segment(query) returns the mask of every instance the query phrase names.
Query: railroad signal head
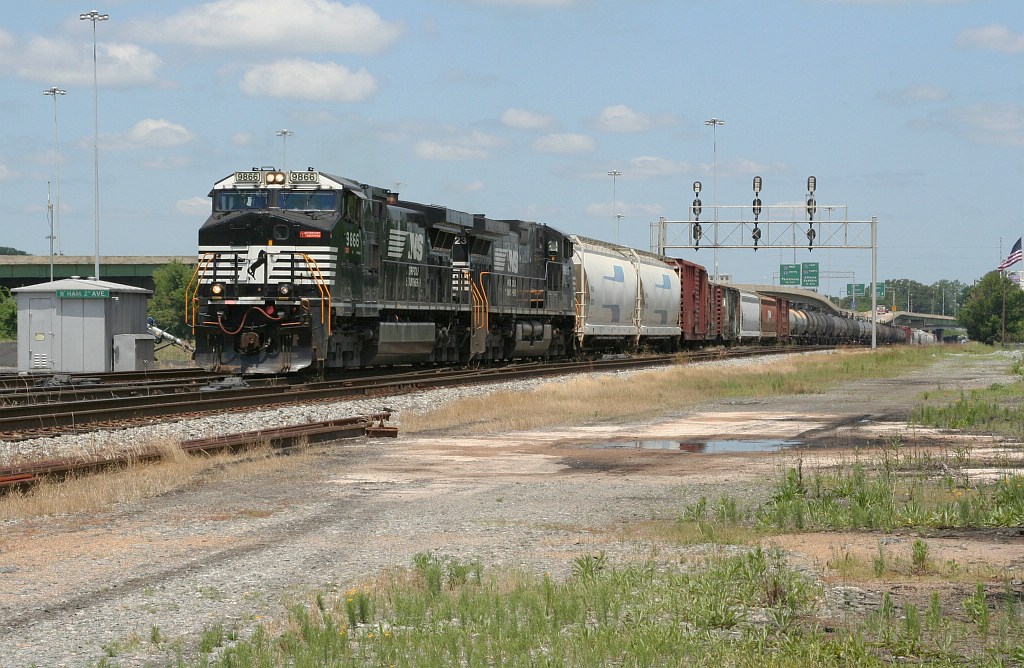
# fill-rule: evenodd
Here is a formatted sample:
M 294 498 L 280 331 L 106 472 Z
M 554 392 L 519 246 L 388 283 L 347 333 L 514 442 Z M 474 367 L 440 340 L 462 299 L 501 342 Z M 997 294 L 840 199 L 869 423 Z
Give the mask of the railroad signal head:
M 702 226 L 698 221 L 693 224 L 692 232 L 695 243 L 695 248 L 699 250 L 699 243 L 702 236 Z
M 813 223 L 811 223 L 806 233 L 808 240 L 808 249 L 813 250 L 814 240 L 816 236 L 816 233 L 813 227 Z
M 761 191 L 762 187 L 762 177 L 756 175 L 753 179 L 753 189 L 756 195 Z
M 816 210 L 816 202 L 813 197 L 809 197 L 806 203 L 806 207 L 808 215 L 809 220 L 813 221 Z
M 691 209 L 695 219 L 699 219 L 702 209 L 702 204 L 700 198 L 694 198 Z
M 762 233 L 758 226 L 759 225 L 755 222 L 753 231 L 751 235 L 754 243 L 754 249 L 756 253 Z
M 814 193 L 816 188 L 816 178 L 813 176 L 809 176 L 807 180 L 807 189 L 809 193 Z
M 698 195 L 701 191 L 702 185 L 700 181 L 695 181 L 693 184 L 693 192 Z
M 762 202 L 759 197 L 755 197 L 752 203 L 752 210 L 756 222 L 762 210 Z

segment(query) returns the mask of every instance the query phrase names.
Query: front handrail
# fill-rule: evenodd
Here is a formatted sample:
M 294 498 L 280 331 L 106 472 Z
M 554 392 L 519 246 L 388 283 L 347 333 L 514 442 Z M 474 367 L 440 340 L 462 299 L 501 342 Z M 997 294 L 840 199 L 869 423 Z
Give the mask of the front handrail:
M 196 268 L 185 290 L 184 318 L 185 322 L 192 330 L 193 336 L 195 333 L 196 321 L 198 309 L 198 293 L 201 282 L 201 277 L 205 276 L 208 269 L 216 260 L 219 254 L 215 253 L 205 253 L 199 260 Z
M 310 268 L 310 273 L 320 293 L 321 299 L 321 322 L 326 328 L 326 334 L 330 337 L 332 328 L 332 318 L 327 314 L 331 308 L 331 298 L 330 287 L 327 282 L 315 259 L 303 252 L 302 256 Z

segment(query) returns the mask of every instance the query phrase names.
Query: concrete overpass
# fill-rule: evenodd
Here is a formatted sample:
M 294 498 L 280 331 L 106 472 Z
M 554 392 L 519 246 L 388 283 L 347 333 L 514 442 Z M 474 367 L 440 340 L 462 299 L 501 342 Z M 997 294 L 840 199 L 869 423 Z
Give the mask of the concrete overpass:
M 732 287 L 777 297 L 784 298 L 801 310 L 815 310 L 840 316 L 844 313 L 838 309 L 835 304 L 825 296 L 817 292 L 796 287 L 772 285 L 738 284 L 728 284 Z
M 895 311 L 884 314 L 880 314 L 878 318 L 880 322 L 884 322 L 896 325 L 903 325 L 933 333 L 939 340 L 955 338 L 966 334 L 966 330 L 958 322 L 955 317 L 903 311 Z
M 175 261 L 192 266 L 197 263 L 197 256 L 100 256 L 100 272 L 102 280 L 153 290 L 154 286 L 152 278 L 153 271 L 157 268 Z M 0 285 L 9 288 L 21 287 L 50 282 L 50 256 L 38 256 L 6 255 L 0 257 Z M 87 277 L 95 273 L 95 256 L 53 256 L 53 275 L 55 280 L 76 276 Z

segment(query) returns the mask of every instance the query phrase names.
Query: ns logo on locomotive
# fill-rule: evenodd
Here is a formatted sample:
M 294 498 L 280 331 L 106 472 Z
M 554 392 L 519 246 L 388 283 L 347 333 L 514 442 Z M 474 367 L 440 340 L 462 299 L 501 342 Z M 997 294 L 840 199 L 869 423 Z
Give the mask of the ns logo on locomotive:
M 519 220 L 501 220 L 403 200 L 390 190 L 317 171 L 282 171 L 265 167 L 232 173 L 212 186 L 212 213 L 199 231 L 198 267 L 186 293 L 186 319 L 196 337 L 195 361 L 206 367 L 244 373 L 268 373 L 418 363 L 454 364 L 481 361 L 562 357 L 604 350 L 677 349 L 682 345 L 741 340 L 740 314 L 728 315 L 726 288 L 709 284 L 703 266 L 564 233 L 546 225 Z M 790 319 L 783 308 L 774 320 L 780 323 L 770 339 L 785 341 Z

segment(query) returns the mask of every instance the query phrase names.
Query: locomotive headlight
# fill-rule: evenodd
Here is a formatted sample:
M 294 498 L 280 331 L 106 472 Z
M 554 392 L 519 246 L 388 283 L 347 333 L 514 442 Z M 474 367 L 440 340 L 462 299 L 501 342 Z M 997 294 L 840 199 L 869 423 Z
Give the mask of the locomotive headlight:
M 294 292 L 294 286 L 288 283 L 284 283 L 279 285 L 277 291 L 279 296 L 286 299 L 291 298 Z
M 266 184 L 281 184 L 285 183 L 286 178 L 284 172 L 269 172 L 266 176 Z
M 212 298 L 222 298 L 224 294 L 225 286 L 221 283 L 215 283 L 211 285 L 210 290 Z

